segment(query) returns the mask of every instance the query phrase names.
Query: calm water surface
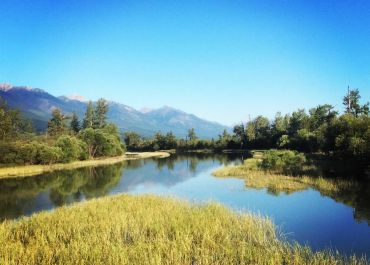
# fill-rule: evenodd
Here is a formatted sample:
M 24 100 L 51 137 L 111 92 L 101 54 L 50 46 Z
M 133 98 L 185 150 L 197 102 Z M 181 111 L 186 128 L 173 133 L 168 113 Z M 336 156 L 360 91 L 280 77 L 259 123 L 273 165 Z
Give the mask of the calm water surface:
M 290 194 L 269 192 L 265 189 L 259 190 L 246 188 L 243 180 L 231 178 L 223 179 L 214 177 L 210 174 L 216 169 L 224 165 L 241 163 L 243 157 L 239 155 L 195 155 L 183 156 L 179 155 L 163 159 L 153 159 L 130 161 L 110 166 L 56 172 L 33 177 L 4 180 L 0 180 L 0 219 L 12 219 L 44 210 L 49 210 L 59 206 L 92 198 L 122 193 L 139 194 L 156 194 L 179 197 L 198 202 L 218 201 L 238 211 L 249 211 L 269 217 L 275 222 L 286 235 L 289 240 L 295 240 L 301 243 L 306 243 L 316 250 L 331 247 L 347 254 L 353 253 L 370 255 L 370 185 L 364 183 L 358 190 L 348 191 L 342 194 L 326 195 L 311 189 Z

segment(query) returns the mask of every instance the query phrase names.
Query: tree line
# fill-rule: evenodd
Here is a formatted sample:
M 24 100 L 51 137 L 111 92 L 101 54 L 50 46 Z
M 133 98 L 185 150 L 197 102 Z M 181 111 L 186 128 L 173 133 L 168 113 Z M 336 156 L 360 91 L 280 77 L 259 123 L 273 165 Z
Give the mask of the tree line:
M 122 155 L 125 151 L 125 147 L 120 138 L 120 134 L 117 127 L 113 124 L 107 122 L 108 105 L 107 101 L 103 99 L 99 99 L 95 105 L 91 102 L 88 103 L 83 121 L 80 122 L 76 113 L 71 116 L 65 114 L 58 108 L 53 109 L 50 120 L 48 122 L 46 133 L 37 136 L 32 129 L 32 123 L 28 120 L 23 118 L 20 112 L 17 110 L 9 108 L 5 101 L 0 101 L 0 164 L 13 165 L 26 165 L 41 164 L 66 163 L 78 160 L 83 160 L 101 157 Z
M 171 149 L 185 150 L 208 149 L 214 150 L 235 149 L 290 149 L 305 152 L 322 152 L 341 157 L 352 157 L 365 160 L 370 158 L 370 126 L 369 103 L 361 105 L 360 101 L 361 97 L 358 89 L 349 90 L 342 100 L 346 111 L 341 116 L 332 105 L 326 104 L 311 108 L 307 113 L 303 108 L 283 116 L 279 111 L 272 120 L 262 116 L 258 116 L 252 120 L 234 126 L 232 132 L 224 131 L 217 139 L 201 140 L 196 135 L 195 129 L 189 129 L 186 139 L 177 139 L 171 131 L 165 134 L 159 132 L 152 138 L 144 138 L 134 132 L 125 132 L 124 139 L 128 150 L 148 150 Z

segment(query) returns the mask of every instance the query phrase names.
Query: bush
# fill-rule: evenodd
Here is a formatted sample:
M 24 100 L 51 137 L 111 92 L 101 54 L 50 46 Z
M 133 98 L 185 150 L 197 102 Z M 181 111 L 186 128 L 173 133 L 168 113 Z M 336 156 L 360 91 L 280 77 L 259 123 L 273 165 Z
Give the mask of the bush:
M 24 145 L 20 148 L 19 153 L 18 155 L 23 164 L 29 164 L 31 165 L 37 163 L 37 157 L 39 146 L 40 144 L 36 142 L 31 142 Z
M 62 150 L 58 147 L 51 147 L 47 145 L 43 144 L 39 144 L 37 156 L 37 162 L 40 164 L 52 164 L 57 162 L 60 161 L 61 158 L 63 154 Z
M 65 163 L 66 163 L 86 158 L 87 157 L 86 148 L 86 144 L 80 140 L 75 137 L 66 135 L 59 137 L 57 141 L 55 146 L 60 148 L 62 152 L 61 159 L 60 157 L 60 162 Z
M 115 156 L 122 155 L 125 151 L 125 147 L 122 143 L 119 135 L 118 130 L 115 126 L 111 125 L 107 125 L 107 126 L 101 129 L 95 129 L 89 128 L 82 130 L 79 134 L 79 138 L 86 143 L 88 157 L 92 158 L 94 157 L 111 156 Z
M 306 161 L 306 156 L 302 153 L 298 153 L 297 151 L 283 150 L 270 150 L 265 153 L 259 166 L 265 170 L 269 170 L 276 171 L 281 173 L 290 174 L 297 174 L 301 172 Z

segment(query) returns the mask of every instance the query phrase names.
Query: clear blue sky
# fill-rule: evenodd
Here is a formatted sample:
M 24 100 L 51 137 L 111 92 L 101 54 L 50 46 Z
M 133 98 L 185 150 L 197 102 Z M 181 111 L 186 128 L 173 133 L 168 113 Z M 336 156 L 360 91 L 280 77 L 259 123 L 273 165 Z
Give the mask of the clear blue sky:
M 43 88 L 54 95 L 80 94 L 90 99 L 102 97 L 120 102 L 137 108 L 169 105 L 211 120 L 229 125 L 262 114 L 272 118 L 276 111 L 290 112 L 300 107 L 308 108 L 324 103 L 330 103 L 342 110 L 341 100 L 347 85 L 360 89 L 364 101 L 370 100 L 370 0 L 304 1 L 231 1 L 202 0 L 170 1 L 78 1 L 0 0 L 0 82 Z

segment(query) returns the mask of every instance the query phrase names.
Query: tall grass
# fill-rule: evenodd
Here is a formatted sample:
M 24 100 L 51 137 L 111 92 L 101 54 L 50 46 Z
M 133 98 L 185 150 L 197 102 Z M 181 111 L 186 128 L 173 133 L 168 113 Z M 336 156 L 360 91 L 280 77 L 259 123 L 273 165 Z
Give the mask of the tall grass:
M 144 158 L 157 157 L 161 158 L 169 156 L 170 154 L 166 152 L 142 152 L 138 153 L 130 153 L 130 155 L 126 155 L 115 157 L 110 157 L 80 161 L 70 162 L 72 163 L 60 164 L 62 163 L 47 165 L 28 165 L 24 166 L 4 167 L 0 168 L 0 178 L 7 178 L 24 177 L 33 176 L 48 172 L 67 169 L 75 169 L 85 167 L 97 166 L 114 164 L 125 160 L 144 159 Z
M 194 205 L 176 200 L 149 196 L 138 196 L 123 195 L 115 197 L 108 197 L 90 201 L 69 207 L 61 207 L 52 212 L 39 213 L 29 218 L 23 218 L 17 221 L 6 221 L 0 224 L 0 264 L 167 264 L 298 264 L 366 264 L 366 260 L 354 257 L 346 258 L 328 251 L 314 252 L 309 248 L 295 244 L 289 244 L 280 237 L 273 223 L 267 219 L 246 214 L 238 214 L 216 204 Z
M 349 180 L 339 179 L 330 179 L 321 177 L 304 175 L 302 174 L 313 171 L 312 166 L 304 165 L 300 168 L 300 175 L 294 176 L 284 173 L 280 170 L 262 170 L 261 165 L 265 156 L 269 151 L 252 151 L 253 157 L 245 160 L 242 165 L 225 167 L 217 170 L 213 173 L 214 176 L 221 177 L 237 177 L 245 180 L 245 183 L 247 187 L 258 189 L 266 188 L 269 192 L 277 193 L 281 192 L 290 193 L 311 188 L 318 190 L 325 193 L 330 192 L 336 192 L 356 188 L 357 182 Z M 288 151 L 278 151 L 274 150 L 270 152 L 280 153 L 279 152 L 283 153 Z
M 237 177 L 245 180 L 245 185 L 250 188 L 261 189 L 265 188 L 272 192 L 277 193 L 281 192 L 290 193 L 303 190 L 310 188 L 313 188 L 322 192 L 337 192 L 341 190 L 353 188 L 358 184 L 354 181 L 339 179 L 328 179 L 320 177 L 302 176 L 289 176 L 268 171 L 256 170 L 249 165 L 236 166 L 232 166 L 219 169 L 212 173 L 213 175 L 219 177 Z

